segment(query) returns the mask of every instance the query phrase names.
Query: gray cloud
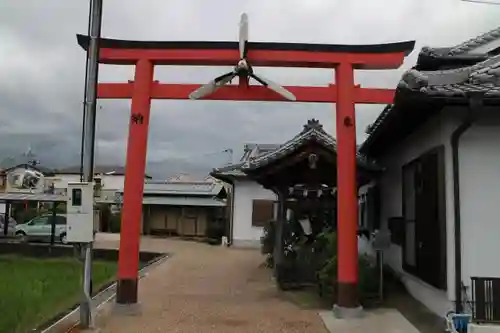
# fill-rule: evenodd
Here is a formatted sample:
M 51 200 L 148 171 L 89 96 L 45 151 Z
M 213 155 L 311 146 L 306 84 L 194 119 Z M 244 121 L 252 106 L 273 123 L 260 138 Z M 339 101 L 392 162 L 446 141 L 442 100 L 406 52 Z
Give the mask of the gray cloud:
M 250 39 L 257 41 L 272 41 L 357 44 L 390 42 L 416 39 L 418 48 L 424 45 L 441 46 L 452 45 L 496 27 L 500 7 L 468 3 L 457 0 L 349 0 L 279 0 L 225 1 L 223 6 L 201 0 L 143 0 L 105 0 L 102 36 L 115 38 L 153 40 L 236 40 L 239 14 L 244 11 L 250 14 Z M 45 165 L 77 164 L 79 160 L 85 53 L 76 44 L 75 34 L 87 32 L 88 1 L 38 0 L 4 1 L 0 4 L 0 111 L 4 118 L 0 125 L 0 160 L 24 152 L 30 144 Z M 237 153 L 245 142 L 283 142 L 297 133 L 308 118 L 317 117 L 331 133 L 335 132 L 334 106 L 315 104 L 258 103 L 230 102 L 155 101 L 153 104 L 148 153 L 149 168 L 159 177 L 182 170 L 200 172 L 227 161 L 227 156 L 222 150 L 232 147 Z M 98 163 L 124 164 L 130 105 L 129 101 L 99 101 L 96 154 Z M 333 73 L 327 70 L 258 68 L 262 74 L 284 84 L 322 85 L 333 81 Z M 156 69 L 155 78 L 164 82 L 203 83 L 224 72 L 225 68 L 168 67 Z M 416 55 L 416 51 L 405 62 L 404 68 L 396 71 L 356 72 L 356 81 L 364 86 L 394 88 L 403 69 L 413 65 Z M 357 109 L 358 141 L 364 140 L 364 128 L 377 117 L 383 105 L 358 105 Z M 132 68 L 120 66 L 101 66 L 100 81 L 122 81 L 133 78 Z

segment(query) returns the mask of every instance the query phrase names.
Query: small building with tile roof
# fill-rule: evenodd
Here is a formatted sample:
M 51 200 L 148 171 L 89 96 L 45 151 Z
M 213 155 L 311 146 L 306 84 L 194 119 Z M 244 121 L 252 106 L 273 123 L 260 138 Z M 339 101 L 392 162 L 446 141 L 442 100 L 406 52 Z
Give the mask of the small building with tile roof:
M 295 186 L 309 182 L 308 175 L 312 175 L 314 179 L 310 180 L 331 190 L 336 186 L 336 140 L 329 134 L 325 132 L 321 124 L 316 119 L 311 119 L 303 127 L 302 131 L 286 142 L 281 144 L 246 144 L 240 161 L 231 165 L 214 169 L 210 175 L 233 185 L 231 199 L 228 204 L 230 212 L 228 236 L 231 244 L 241 247 L 259 247 L 264 224 L 275 218 L 275 212 L 274 204 L 277 200 L 277 187 L 286 187 L 286 192 Z M 378 172 L 379 168 L 361 154 L 358 154 L 359 182 L 368 182 L 370 177 L 364 177 L 367 172 Z M 309 157 L 314 157 L 317 165 L 311 171 Z
M 473 277 L 492 277 L 500 279 L 500 265 L 496 264 L 500 246 L 499 241 L 498 204 L 500 200 L 500 77 L 500 27 L 487 33 L 455 46 L 443 48 L 423 48 L 414 67 L 404 73 L 397 87 L 394 103 L 385 107 L 374 123 L 367 128 L 368 137 L 359 149 L 360 153 L 376 162 L 386 170 L 371 186 L 377 186 L 381 194 L 380 220 L 383 226 L 391 230 L 391 246 L 385 253 L 385 259 L 413 296 L 441 317 L 450 309 L 462 310 L 463 286 L 467 287 L 468 297 L 482 297 L 472 294 Z
M 227 193 L 223 183 L 210 180 L 178 180 L 146 180 L 144 185 L 143 200 L 143 212 L 141 224 L 141 233 L 147 235 L 197 237 L 205 237 L 209 228 L 214 227 L 222 231 L 226 229 L 224 214 L 226 206 Z M 117 205 L 121 203 L 123 196 L 123 188 L 113 191 L 104 190 L 97 201 L 101 204 Z M 101 229 L 106 232 L 108 228 L 105 222 L 101 222 Z

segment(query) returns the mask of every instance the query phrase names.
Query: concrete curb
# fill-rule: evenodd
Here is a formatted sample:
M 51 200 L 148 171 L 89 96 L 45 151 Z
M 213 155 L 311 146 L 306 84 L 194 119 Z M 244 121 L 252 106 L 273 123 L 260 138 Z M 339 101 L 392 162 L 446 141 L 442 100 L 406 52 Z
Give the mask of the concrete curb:
M 92 320 L 94 325 L 103 320 L 111 311 L 111 304 L 114 300 L 116 296 L 116 282 L 115 282 L 92 298 L 92 313 L 93 317 Z M 79 323 L 79 307 L 77 307 L 60 319 L 46 328 L 40 331 L 40 333 L 64 333 L 71 332 Z M 144 267 L 139 272 L 139 280 L 147 276 L 148 271 L 156 267 L 171 257 L 169 253 L 161 256 L 156 260 Z

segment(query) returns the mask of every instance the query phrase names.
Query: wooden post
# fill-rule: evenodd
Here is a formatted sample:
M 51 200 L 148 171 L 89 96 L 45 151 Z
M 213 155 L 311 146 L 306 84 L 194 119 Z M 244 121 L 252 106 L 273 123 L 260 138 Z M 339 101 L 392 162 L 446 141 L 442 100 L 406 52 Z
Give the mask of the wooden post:
M 123 207 L 121 219 L 120 247 L 118 267 L 117 286 L 117 294 L 116 303 L 121 304 L 136 304 L 138 299 L 138 281 L 140 238 L 140 230 L 142 214 L 142 202 L 144 186 L 146 157 L 151 100 L 150 94 L 153 77 L 154 65 L 148 60 L 142 59 L 137 62 L 135 72 L 135 79 L 132 98 L 131 113 L 127 146 L 126 167 L 123 200 Z
M 55 243 L 55 238 L 56 220 L 57 216 L 56 214 L 57 204 L 59 203 L 53 201 L 52 206 L 51 227 L 51 231 L 50 246 L 52 247 Z
M 4 221 L 4 226 L 3 230 L 4 236 L 7 236 L 8 232 L 10 215 L 10 203 L 11 202 L 7 201 L 5 203 Z
M 286 222 L 286 210 L 285 204 L 286 198 L 282 190 L 277 191 L 278 203 L 278 209 L 276 222 L 275 229 L 275 242 L 273 254 L 275 272 L 275 276 L 277 280 L 279 286 L 280 284 L 281 274 L 280 274 L 284 260 L 284 225 Z
M 338 205 L 337 209 L 338 219 L 337 223 L 338 235 L 338 297 L 336 307 L 336 313 L 339 317 L 356 316 L 360 313 L 357 285 L 358 279 L 358 256 L 357 229 L 358 217 L 356 175 L 356 137 L 354 91 L 354 75 L 352 65 L 348 63 L 340 63 L 336 69 L 335 79 L 337 86 L 336 122 L 337 136 L 337 171 Z

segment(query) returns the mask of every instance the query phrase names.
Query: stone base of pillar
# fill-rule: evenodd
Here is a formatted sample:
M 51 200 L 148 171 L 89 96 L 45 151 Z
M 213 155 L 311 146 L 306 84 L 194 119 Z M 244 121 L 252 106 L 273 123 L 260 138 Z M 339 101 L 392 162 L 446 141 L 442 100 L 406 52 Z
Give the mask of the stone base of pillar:
M 119 279 L 117 282 L 117 286 L 116 303 L 113 310 L 114 313 L 124 315 L 136 315 L 140 314 L 140 305 L 138 301 L 138 278 L 134 279 Z
M 142 311 L 140 303 L 126 304 L 115 303 L 113 307 L 112 312 L 114 315 L 125 316 L 137 316 L 141 315 Z
M 336 318 L 343 319 L 355 318 L 359 318 L 363 317 L 364 313 L 362 305 L 354 308 L 343 307 L 336 305 L 334 305 L 333 310 L 334 315 Z
M 337 318 L 360 318 L 363 314 L 363 309 L 359 302 L 358 288 L 357 283 L 353 283 L 339 282 L 337 286 L 338 286 L 338 303 L 334 306 L 333 311 Z

